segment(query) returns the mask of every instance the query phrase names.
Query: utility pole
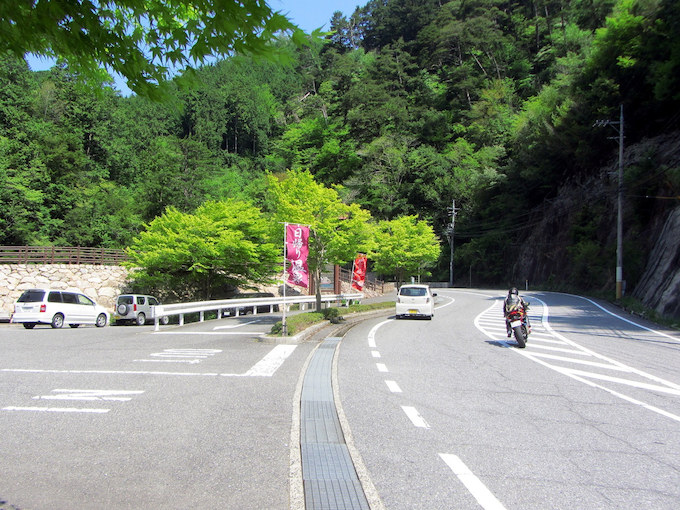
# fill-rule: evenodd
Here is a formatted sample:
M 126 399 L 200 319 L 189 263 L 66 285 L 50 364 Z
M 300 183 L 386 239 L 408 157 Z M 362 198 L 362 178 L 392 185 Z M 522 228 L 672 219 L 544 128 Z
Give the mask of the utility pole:
M 458 209 L 456 209 L 455 204 L 455 198 L 452 202 L 452 206 L 448 210 L 451 216 L 451 222 L 446 229 L 446 233 L 448 234 L 450 242 L 450 271 L 449 286 L 452 287 L 454 286 L 454 241 L 455 219 L 456 214 Z
M 603 120 L 599 120 L 594 123 L 594 127 L 601 127 L 609 125 L 618 132 L 619 147 L 618 178 L 617 219 L 617 240 L 616 263 L 616 299 L 620 300 L 623 294 L 623 167 L 624 145 L 624 121 L 623 104 L 620 104 L 620 112 L 619 121 Z

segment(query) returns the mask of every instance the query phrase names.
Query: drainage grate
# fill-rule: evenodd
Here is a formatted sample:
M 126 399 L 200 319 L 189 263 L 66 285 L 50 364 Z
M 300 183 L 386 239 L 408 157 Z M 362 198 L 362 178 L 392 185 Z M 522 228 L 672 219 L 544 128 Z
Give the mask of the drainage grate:
M 341 339 L 337 336 L 324 339 L 312 358 L 305 374 L 301 396 L 301 421 L 300 434 L 305 502 L 306 510 L 368 510 L 369 506 L 357 475 L 343 435 L 335 407 L 331 380 L 333 355 Z

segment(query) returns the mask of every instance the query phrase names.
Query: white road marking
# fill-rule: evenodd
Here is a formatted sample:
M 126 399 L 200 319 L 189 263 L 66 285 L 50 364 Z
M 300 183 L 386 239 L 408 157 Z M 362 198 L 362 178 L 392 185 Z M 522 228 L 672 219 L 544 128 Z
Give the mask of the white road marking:
M 265 356 L 246 372 L 242 374 L 207 372 L 171 372 L 167 371 L 97 370 L 67 370 L 45 369 L 0 369 L 0 372 L 13 373 L 70 374 L 89 374 L 112 375 L 147 375 L 170 376 L 197 377 L 271 377 L 296 348 L 296 345 L 280 345 L 275 347 Z M 164 360 L 167 361 L 181 361 L 179 360 Z
M 240 335 L 263 336 L 269 333 L 265 332 L 216 332 L 212 331 L 206 332 L 192 332 L 162 331 L 155 331 L 151 334 L 158 335 L 204 335 L 208 336 L 212 335 L 216 336 L 233 335 Z
M 406 406 L 401 406 L 403 410 L 407 416 L 416 427 L 429 429 L 431 427 L 414 407 Z
M 439 455 L 475 498 L 480 505 L 486 510 L 505 510 L 504 506 L 479 479 L 461 460 L 458 456 L 451 454 L 446 454 L 440 453 Z
M 296 345 L 278 345 L 267 355 L 244 374 L 244 376 L 259 377 L 271 377 L 296 348 Z
M 373 358 L 380 358 L 381 356 L 380 352 L 375 350 L 371 352 Z
M 378 329 L 383 325 L 390 322 L 392 319 L 378 323 L 377 325 L 376 325 L 369 331 L 368 336 L 368 344 L 370 348 L 376 348 L 375 338 L 375 334 Z
M 196 364 L 200 363 L 200 359 L 185 360 L 181 359 L 177 360 L 173 359 L 136 359 L 132 362 L 144 362 L 167 363 L 181 363 Z
M 58 400 L 81 401 L 131 401 L 130 397 L 120 395 L 138 395 L 144 393 L 144 391 L 134 390 L 135 391 L 123 390 L 106 390 L 60 389 L 54 389 L 51 393 L 57 393 L 57 395 L 36 396 L 32 397 L 35 400 Z
M 529 343 L 526 349 L 512 349 L 517 353 L 542 365 L 590 386 L 604 390 L 616 397 L 680 422 L 680 416 L 674 414 L 641 401 L 596 383 L 592 379 L 628 386 L 650 391 L 675 395 L 680 395 L 680 385 L 626 365 L 588 349 L 570 340 L 553 329 L 549 321 L 549 308 L 547 304 L 538 298 L 534 297 L 543 307 L 543 313 L 541 323 L 546 332 L 570 349 L 551 348 L 539 344 Z M 475 326 L 491 339 L 510 347 L 515 346 L 502 336 L 500 328 L 494 327 L 485 328 L 483 325 L 489 324 L 488 317 L 491 312 L 501 301 L 498 301 L 475 318 Z M 563 363 L 570 363 L 584 365 L 589 365 L 595 368 L 625 372 L 654 382 L 659 384 L 651 384 L 631 379 L 614 377 L 596 372 L 587 371 L 549 363 L 550 358 Z M 586 298 L 580 298 L 590 302 L 613 317 L 618 318 L 629 324 L 674 340 L 676 339 L 662 332 L 658 332 L 612 313 L 596 303 Z M 554 356 L 541 352 L 536 352 L 536 349 L 568 353 L 572 355 L 595 357 L 603 363 L 591 362 L 564 356 Z
M 262 321 L 258 319 L 259 320 L 248 321 L 250 322 L 241 323 L 233 325 L 218 326 L 213 328 L 213 330 L 231 329 L 244 326 L 247 325 L 257 323 Z
M 64 408 L 42 407 L 6 407 L 1 409 L 4 411 L 17 411 L 40 412 L 70 413 L 108 413 L 110 409 L 98 409 L 76 408 Z
M 401 393 L 402 391 L 396 381 L 390 380 L 385 380 L 386 385 L 387 385 L 389 390 L 393 393 Z
M 384 373 L 388 372 L 388 370 L 385 364 L 381 363 L 376 363 L 376 366 L 379 372 L 383 372 Z

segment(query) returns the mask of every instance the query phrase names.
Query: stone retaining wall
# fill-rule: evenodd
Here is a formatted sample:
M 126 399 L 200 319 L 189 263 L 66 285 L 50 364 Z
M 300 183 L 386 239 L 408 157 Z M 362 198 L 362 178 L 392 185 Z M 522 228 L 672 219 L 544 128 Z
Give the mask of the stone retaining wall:
M 120 266 L 87 265 L 49 264 L 13 264 L 11 265 L 0 265 L 0 317 L 8 317 L 13 311 L 13 305 L 24 290 L 32 288 L 49 288 L 53 289 L 78 291 L 92 298 L 98 303 L 112 310 L 116 296 L 129 290 L 127 286 L 128 270 Z

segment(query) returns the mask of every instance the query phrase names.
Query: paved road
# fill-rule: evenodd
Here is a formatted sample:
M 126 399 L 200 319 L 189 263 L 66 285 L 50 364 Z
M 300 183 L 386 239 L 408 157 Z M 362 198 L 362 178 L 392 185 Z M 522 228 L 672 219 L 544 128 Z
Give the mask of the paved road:
M 613 315 L 596 303 L 581 298 L 556 294 L 529 294 L 533 331 L 526 349 L 519 349 L 505 335 L 499 293 L 439 290 L 440 301 L 434 320 L 372 320 L 354 328 L 341 343 L 338 376 L 342 404 L 355 446 L 385 509 L 438 509 L 467 508 L 508 509 L 677 508 L 680 501 L 680 334 L 659 334 L 640 328 L 627 317 Z
M 291 420 L 294 395 L 302 366 L 315 344 L 277 345 L 260 341 L 255 334 L 270 330 L 272 318 L 248 316 L 164 329 L 159 335 L 153 333 L 153 326 L 64 329 L 37 328 L 29 331 L 18 325 L 0 325 L 0 431 L 0 499 L 20 509 L 143 509 L 284 508 L 288 507 Z
M 629 317 L 619 317 L 584 298 L 555 294 L 528 294 L 534 328 L 527 349 L 519 350 L 505 335 L 498 292 L 439 289 L 439 305 L 433 321 L 371 318 L 353 327 L 338 345 L 335 377 L 346 438 L 374 509 L 677 508 L 680 490 L 680 334 L 643 330 Z M 295 451 L 295 415 L 303 372 L 322 336 L 296 345 L 279 345 L 261 340 L 276 316 L 232 318 L 153 331 L 153 326 L 26 330 L 16 325 L 0 325 L 0 500 L 21 509 L 179 509 L 190 508 L 287 509 L 291 502 L 291 451 Z

